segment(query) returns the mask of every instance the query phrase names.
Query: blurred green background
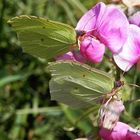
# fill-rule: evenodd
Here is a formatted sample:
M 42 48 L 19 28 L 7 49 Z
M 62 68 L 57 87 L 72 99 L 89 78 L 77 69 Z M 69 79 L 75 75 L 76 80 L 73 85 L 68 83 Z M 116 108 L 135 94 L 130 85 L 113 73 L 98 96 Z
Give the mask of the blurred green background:
M 89 137 L 92 139 L 98 130 L 97 125 L 97 113 L 91 113 L 92 111 L 97 112 L 97 107 L 91 109 L 85 110 L 80 110 L 72 109 L 64 105 L 59 104 L 55 101 L 50 101 L 50 96 L 49 92 L 48 83 L 50 76 L 45 72 L 46 62 L 40 60 L 22 52 L 19 41 L 17 40 L 16 33 L 12 31 L 11 27 L 7 24 L 7 20 L 15 16 L 26 14 L 27 15 L 32 15 L 44 17 L 54 20 L 69 24 L 75 27 L 78 20 L 85 12 L 98 2 L 97 0 L 10 0 L 0 0 L 0 140 L 72 140 L 79 137 Z M 126 102 L 127 112 L 125 112 L 121 119 L 136 126 L 137 122 L 140 118 L 140 108 L 139 103 L 135 103 L 134 105 L 130 107 L 128 102 Z M 132 83 L 139 84 L 140 78 L 139 73 L 132 69 L 128 75 L 126 80 Z M 133 87 L 129 87 L 133 94 L 131 98 L 135 99 L 139 97 L 140 89 Z M 107 0 L 103 2 L 108 2 Z

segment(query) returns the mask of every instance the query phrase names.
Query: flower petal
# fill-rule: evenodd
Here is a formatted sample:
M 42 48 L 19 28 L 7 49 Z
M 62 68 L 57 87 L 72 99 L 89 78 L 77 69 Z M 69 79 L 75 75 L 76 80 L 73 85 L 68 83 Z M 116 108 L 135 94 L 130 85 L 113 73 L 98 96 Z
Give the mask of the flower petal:
M 134 64 L 124 59 L 120 56 L 119 55 L 115 55 L 113 56 L 115 61 L 115 62 L 121 70 L 126 71 L 128 71 Z
M 114 55 L 114 59 L 119 68 L 123 70 L 124 71 L 128 71 L 140 58 L 140 37 L 139 39 L 140 35 L 140 28 L 135 25 L 130 25 L 130 30 L 129 35 L 127 41 L 123 47 L 122 51 L 118 54 Z
M 140 130 L 135 129 L 131 128 L 130 127 L 127 133 L 126 139 L 131 140 L 140 140 Z
M 134 24 L 140 27 L 140 11 L 137 12 L 132 16 L 129 18 L 129 22 L 132 24 Z
M 86 63 L 87 61 L 81 54 L 79 50 L 74 50 L 71 52 L 69 52 L 59 56 L 54 59 L 59 60 L 68 60 L 77 61 L 82 63 Z
M 136 129 L 134 129 L 128 125 L 124 123 L 120 122 L 117 122 L 116 126 L 115 126 L 111 132 L 110 130 L 103 128 L 101 128 L 99 134 L 101 137 L 102 138 L 105 140 L 140 140 L 140 131 Z
M 85 37 L 84 40 L 80 41 L 79 44 L 81 53 L 86 59 L 95 63 L 101 62 L 103 57 L 103 55 L 105 51 L 105 46 L 97 40 L 89 36 L 90 37 Z
M 105 10 L 106 6 L 104 3 L 101 2 L 97 4 L 90 10 L 83 15 L 77 24 L 76 28 L 75 29 L 77 30 L 89 32 L 88 31 L 94 30 L 95 26 L 97 23 L 98 17 L 102 17 L 103 14 Z
M 100 126 L 107 129 L 112 130 L 118 121 L 120 116 L 122 112 L 125 108 L 122 101 L 118 99 L 111 99 L 111 100 L 109 99 L 106 103 L 102 105 L 100 109 L 99 126 Z M 117 105 L 117 109 L 116 107 Z
M 103 128 L 102 127 L 99 133 L 101 137 L 105 140 L 126 140 L 127 130 L 128 132 L 129 127 L 130 126 L 126 124 L 121 122 L 117 122 L 117 123 L 113 130 L 111 131 L 107 129 Z
M 62 55 L 55 58 L 57 60 L 71 60 L 76 61 L 76 60 L 72 52 L 67 52 L 69 53 L 66 53 Z
M 97 25 L 98 31 L 97 29 L 97 34 L 99 34 L 98 38 L 114 53 L 118 53 L 121 49 L 125 42 L 126 42 L 128 33 L 128 26 L 129 24 L 127 19 L 123 12 L 114 6 L 112 5 L 111 5 L 106 8 L 106 9 L 100 20 L 100 24 L 98 21 L 98 27 Z
M 83 54 L 82 56 L 79 50 L 73 50 L 72 52 L 74 57 L 76 61 L 83 63 L 86 63 L 88 61 L 84 58 L 86 57 L 83 57 Z

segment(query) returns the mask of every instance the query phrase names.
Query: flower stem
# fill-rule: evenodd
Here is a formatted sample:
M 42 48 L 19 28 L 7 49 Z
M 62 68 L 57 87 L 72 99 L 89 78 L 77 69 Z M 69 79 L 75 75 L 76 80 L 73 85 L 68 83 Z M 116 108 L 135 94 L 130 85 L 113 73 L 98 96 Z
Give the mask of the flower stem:
M 115 77 L 115 81 L 120 81 L 121 75 L 121 71 L 116 65 L 116 72 Z

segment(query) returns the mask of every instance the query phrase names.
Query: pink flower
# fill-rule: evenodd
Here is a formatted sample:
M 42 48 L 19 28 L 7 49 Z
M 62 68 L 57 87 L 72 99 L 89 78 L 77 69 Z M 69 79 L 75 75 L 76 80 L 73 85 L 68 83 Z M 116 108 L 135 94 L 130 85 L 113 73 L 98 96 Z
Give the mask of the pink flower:
M 103 3 L 99 3 L 94 7 L 82 16 L 77 25 L 76 28 L 77 31 L 85 32 L 85 34 L 81 36 L 79 36 L 78 41 L 80 50 L 82 55 L 89 60 L 95 63 L 99 62 L 102 60 L 104 52 L 105 52 L 105 46 L 109 48 L 112 52 L 114 54 L 116 54 L 121 51 L 122 47 L 126 41 L 127 40 L 128 22 L 128 21 L 125 15 L 120 10 L 113 6 L 112 5 L 108 6 L 107 6 Z
M 114 130 L 110 130 L 103 128 L 101 128 L 99 134 L 101 137 L 102 138 L 105 140 L 140 140 L 140 132 L 136 129 L 131 128 L 130 126 L 126 124 L 121 122 L 117 122 L 116 126 L 112 129 Z
M 106 103 L 101 106 L 100 110 L 99 125 L 99 126 L 107 129 L 112 130 L 118 121 L 120 116 L 122 112 L 122 110 L 123 112 L 125 108 L 122 101 L 118 99 L 114 98 L 110 98 Z M 117 105 L 117 109 L 116 107 Z
M 129 22 L 132 24 L 134 24 L 140 27 L 140 11 L 137 12 L 133 15 L 130 17 L 129 18 Z
M 82 63 L 86 63 L 87 60 L 82 56 L 78 50 L 77 51 L 75 50 L 72 51 L 62 55 L 55 58 L 57 60 L 70 60 L 77 61 Z
M 138 26 L 134 25 L 130 25 L 130 29 L 128 38 L 126 42 L 123 47 L 122 51 L 119 53 L 114 55 L 114 59 L 119 68 L 123 70 L 123 71 L 127 71 L 135 64 L 140 60 L 140 28 Z
M 130 23 L 138 26 L 139 28 L 140 26 L 140 11 L 137 12 L 131 16 L 129 17 L 129 21 Z M 137 70 L 140 71 L 140 60 L 138 61 L 137 62 Z
M 67 52 L 69 53 L 66 53 L 60 56 L 56 57 L 56 60 L 72 60 L 76 61 L 76 60 L 72 52 Z

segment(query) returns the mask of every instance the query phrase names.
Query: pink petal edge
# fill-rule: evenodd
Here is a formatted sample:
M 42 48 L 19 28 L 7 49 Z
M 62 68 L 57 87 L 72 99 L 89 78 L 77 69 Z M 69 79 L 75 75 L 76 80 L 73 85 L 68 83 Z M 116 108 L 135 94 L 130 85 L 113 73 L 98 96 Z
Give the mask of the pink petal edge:
M 77 30 L 84 31 L 88 32 L 95 29 L 96 24 L 98 24 L 97 21 L 98 20 L 99 20 L 98 18 L 102 16 L 104 12 L 105 8 L 106 10 L 106 5 L 103 3 L 101 2 L 97 4 L 88 11 L 82 16 L 78 22 L 76 27 L 75 29 Z
M 123 47 L 122 51 L 120 53 L 116 54 L 113 56 L 114 58 L 115 63 L 119 66 L 118 67 L 124 71 L 128 71 L 135 63 L 137 63 L 140 58 L 140 37 L 139 39 L 140 35 L 140 28 L 138 26 L 134 25 L 130 25 L 130 29 L 129 27 L 130 30 L 128 38 L 126 42 Z

